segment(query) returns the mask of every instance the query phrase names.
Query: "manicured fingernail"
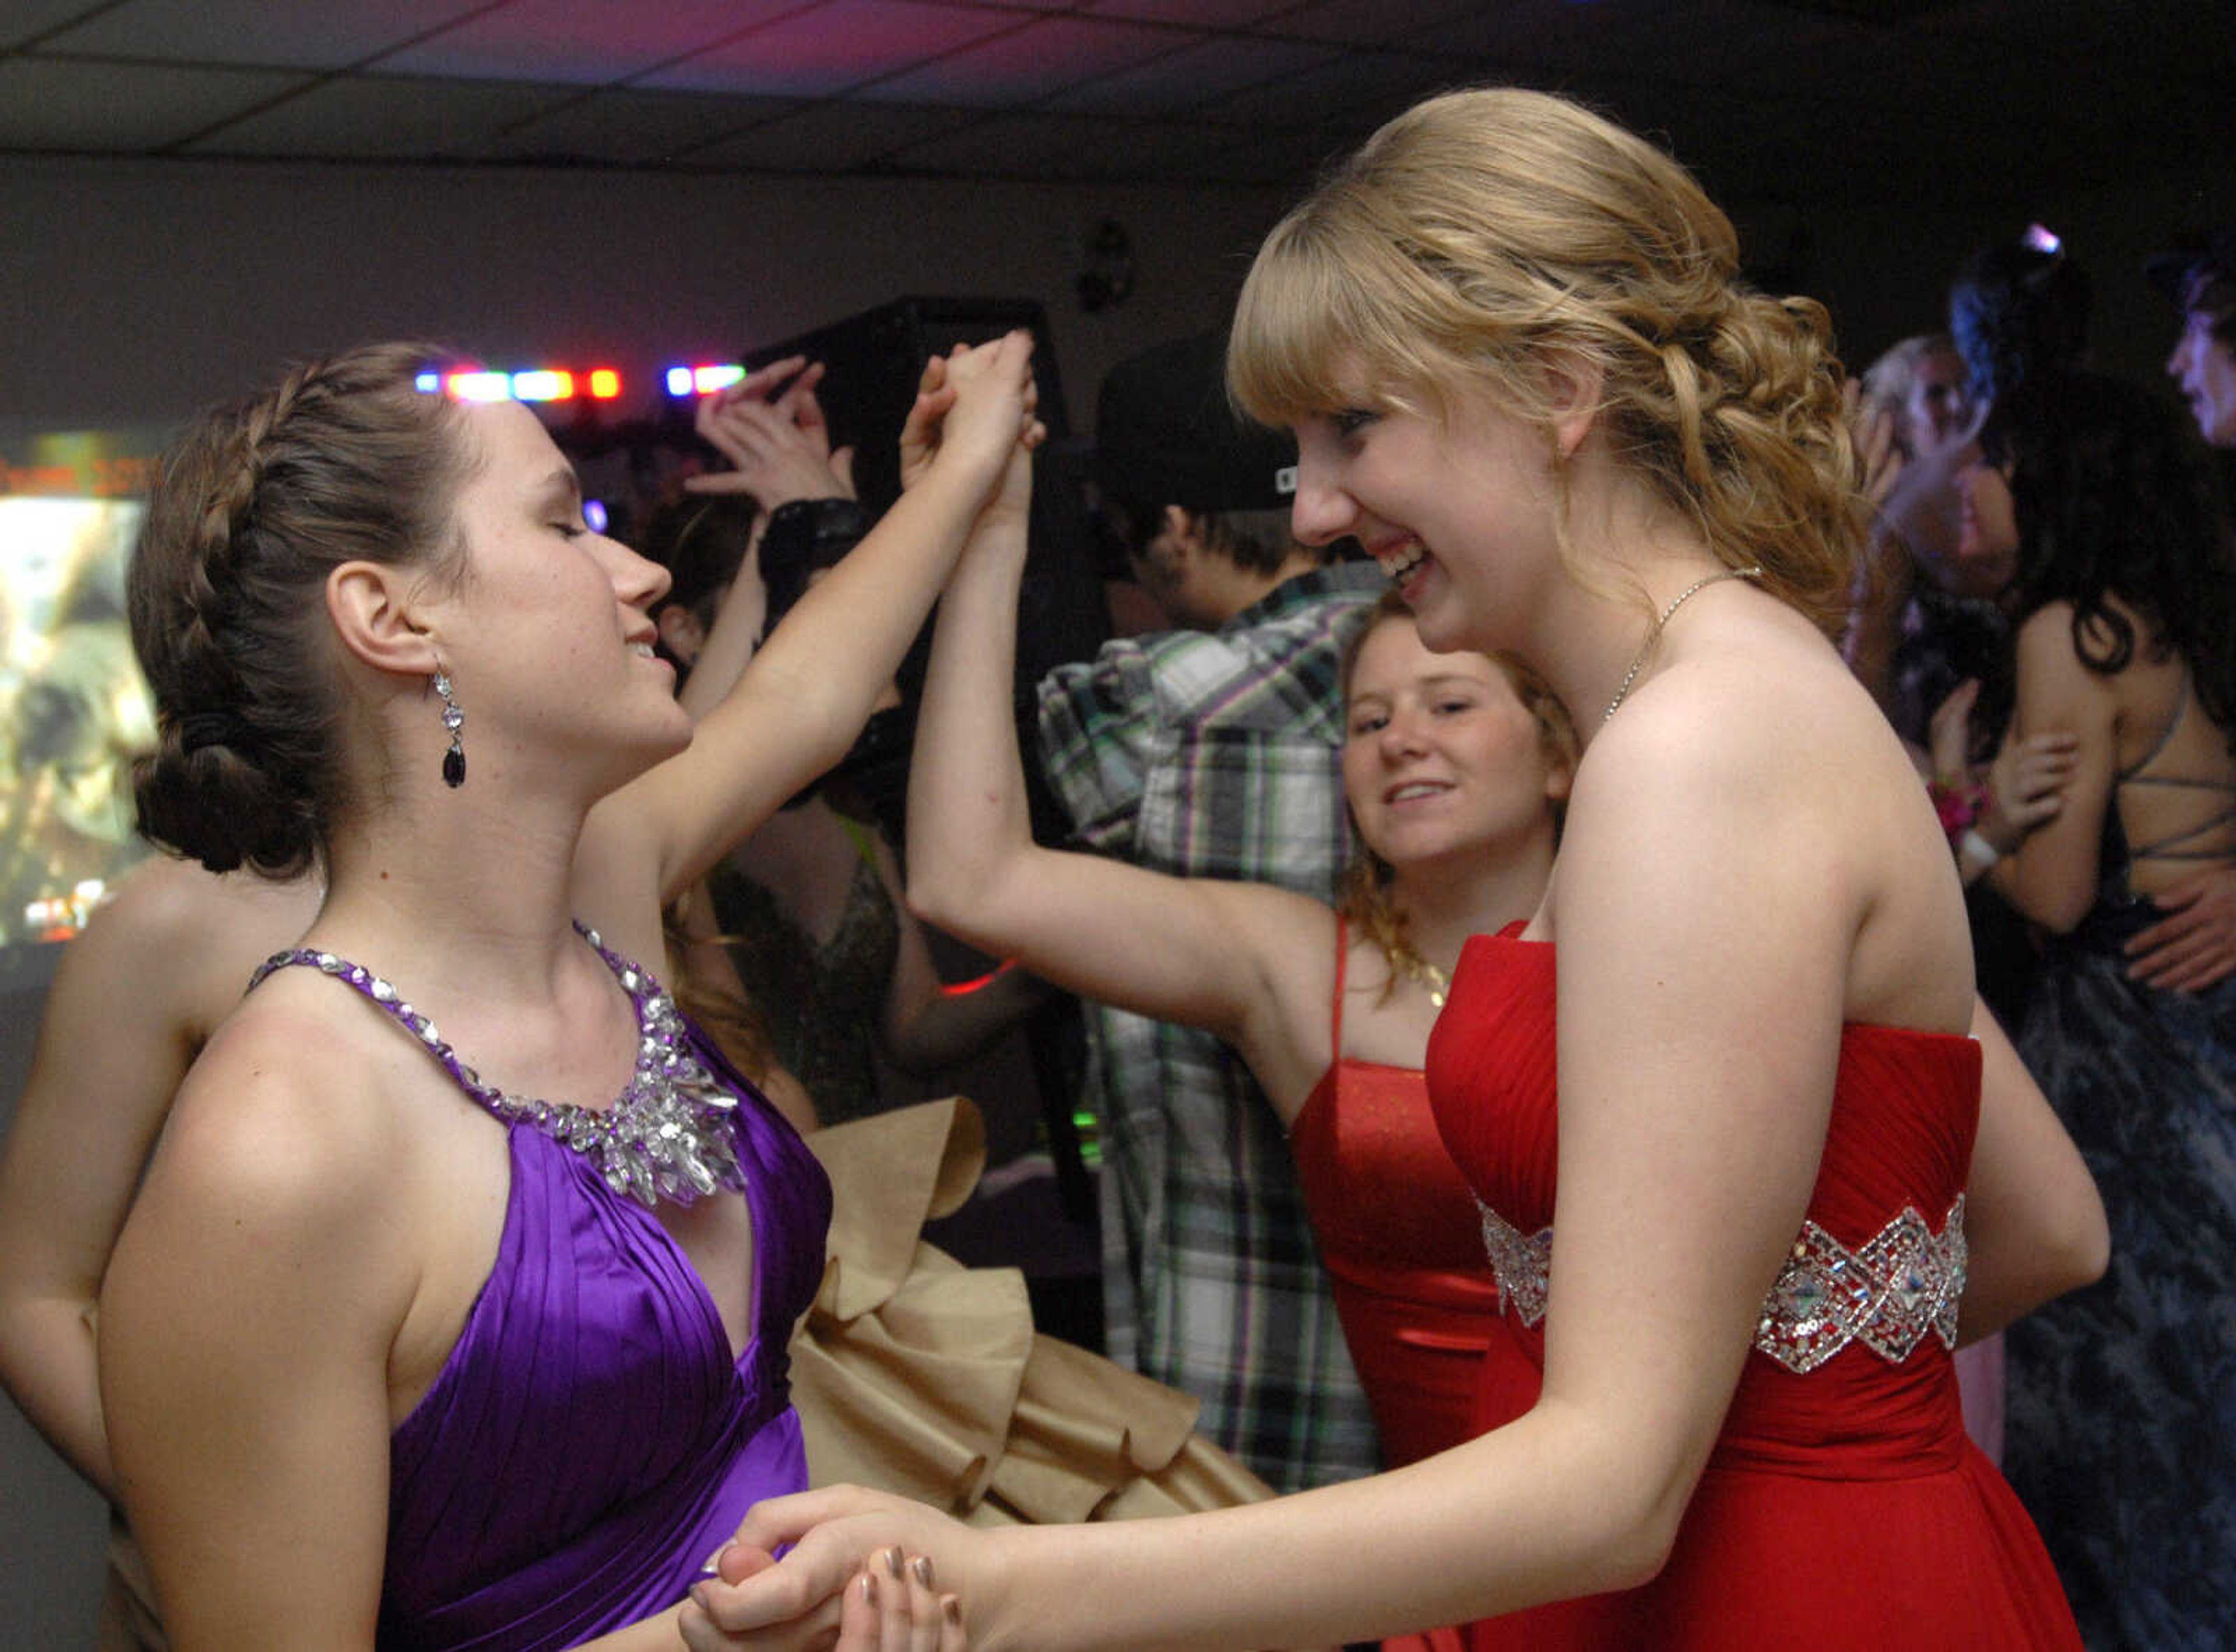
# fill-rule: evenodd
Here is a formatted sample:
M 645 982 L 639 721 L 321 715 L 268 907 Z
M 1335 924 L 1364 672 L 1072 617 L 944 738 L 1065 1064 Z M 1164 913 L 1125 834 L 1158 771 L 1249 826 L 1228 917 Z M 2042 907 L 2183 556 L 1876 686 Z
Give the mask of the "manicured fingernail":
M 959 1626 L 962 1622 L 958 1596 L 950 1594 L 942 1597 L 940 1606 L 943 1616 L 949 1623 Z
M 934 1569 L 930 1557 L 919 1556 L 913 1560 L 912 1566 L 917 1580 L 926 1590 L 934 1588 Z
M 862 1600 L 866 1606 L 874 1606 L 877 1601 L 876 1581 L 873 1574 L 865 1570 L 860 1577 L 860 1592 Z
M 887 1570 L 894 1579 L 898 1580 L 904 1577 L 904 1557 L 902 1550 L 896 1545 L 886 1551 L 885 1557 Z

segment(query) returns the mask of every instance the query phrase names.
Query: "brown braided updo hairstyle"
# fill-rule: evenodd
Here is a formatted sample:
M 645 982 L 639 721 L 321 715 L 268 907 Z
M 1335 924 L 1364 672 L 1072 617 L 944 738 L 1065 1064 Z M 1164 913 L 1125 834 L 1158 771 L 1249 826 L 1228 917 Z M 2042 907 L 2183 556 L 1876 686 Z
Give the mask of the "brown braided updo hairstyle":
M 1229 348 L 1229 378 L 1240 405 L 1258 419 L 1283 424 L 1337 405 L 1335 376 L 1347 362 L 1365 371 L 1386 409 L 1439 411 L 1464 386 L 1488 390 L 1505 413 L 1553 434 L 1559 385 L 1544 369 L 1562 359 L 1599 375 L 1598 415 L 1612 451 L 1691 522 L 1726 567 L 1763 566 L 1763 583 L 1832 632 L 1840 621 L 1864 517 L 1826 314 L 1814 300 L 1763 297 L 1740 281 L 1736 233 L 1687 172 L 1654 146 L 1558 96 L 1510 89 L 1456 92 L 1429 100 L 1388 122 L 1273 230 L 1241 293 Z M 1567 538 L 1565 482 L 1560 502 L 1564 561 L 1581 583 L 1601 589 Z
M 327 574 L 346 561 L 426 566 L 439 577 L 457 577 L 464 565 L 450 507 L 472 460 L 460 412 L 444 398 L 415 390 L 416 374 L 444 352 L 411 345 L 379 345 L 297 366 L 266 393 L 201 414 L 166 453 L 129 572 L 128 599 L 134 644 L 157 702 L 159 746 L 135 767 L 141 831 L 220 872 L 247 865 L 271 877 L 295 876 L 313 863 L 347 791 L 338 736 L 341 708 L 323 596 Z

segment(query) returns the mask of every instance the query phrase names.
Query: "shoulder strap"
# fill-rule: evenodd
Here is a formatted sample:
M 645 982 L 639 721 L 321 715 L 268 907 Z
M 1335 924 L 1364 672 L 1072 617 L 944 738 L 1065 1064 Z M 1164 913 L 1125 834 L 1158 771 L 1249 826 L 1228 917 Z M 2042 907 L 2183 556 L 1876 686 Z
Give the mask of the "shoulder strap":
M 401 1026 L 424 1047 L 469 1097 L 487 1109 L 493 1092 L 440 1037 L 433 1023 L 412 1007 L 388 981 L 332 952 L 299 947 L 274 954 L 256 969 L 249 984 L 250 991 L 278 969 L 297 966 L 313 968 L 347 984 Z
M 1332 1009 L 1331 1065 L 1340 1063 L 1342 1057 L 1342 1041 L 1341 1033 L 1347 968 L 1348 928 L 1346 917 L 1339 910 L 1336 914 L 1336 947 L 1333 999 Z
M 2165 751 L 2183 722 L 2191 699 L 2191 676 L 2186 662 L 2180 673 L 2177 701 L 2173 714 L 2157 741 L 2139 760 L 2115 774 L 2115 783 L 2123 783 L 2147 778 L 2141 773 Z

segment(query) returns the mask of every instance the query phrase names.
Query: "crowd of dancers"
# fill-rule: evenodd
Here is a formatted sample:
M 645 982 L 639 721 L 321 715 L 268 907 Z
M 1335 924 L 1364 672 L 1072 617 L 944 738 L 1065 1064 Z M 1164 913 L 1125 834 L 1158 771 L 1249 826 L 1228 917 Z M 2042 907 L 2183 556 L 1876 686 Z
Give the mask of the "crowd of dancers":
M 2171 409 L 2084 367 L 2086 289 L 2052 239 L 1990 249 L 1956 283 L 1950 334 L 1909 340 L 1851 386 L 1817 304 L 1751 290 L 1729 220 L 1660 149 L 1556 96 L 1502 89 L 1441 95 L 1391 121 L 1267 236 L 1227 330 L 1115 372 L 1098 418 L 1107 500 L 1141 583 L 1180 629 L 1123 639 L 1042 684 L 1023 749 L 1013 681 L 1039 421 L 1024 334 L 932 358 L 902 434 L 902 497 L 872 523 L 821 426 L 813 363 L 778 362 L 701 410 L 720 455 L 651 563 L 590 526 L 573 471 L 532 412 L 418 394 L 423 346 L 358 348 L 200 418 L 166 458 L 130 576 L 132 630 L 161 727 L 136 780 L 142 831 L 163 848 L 71 947 L 0 1175 L 0 1372 L 45 1437 L 129 1520 L 116 1613 L 141 1645 L 429 1648 L 963 1648 L 2216 1647 L 2236 1621 L 2236 578 L 2226 518 Z M 1190 1395 L 1216 1466 L 1159 1520 L 1009 1523 L 810 1476 L 788 1349 L 852 1277 L 826 1254 L 833 1181 L 801 1132 L 863 1113 L 880 1063 L 939 1066 L 1057 990 L 1089 1002 L 1111 1356 Z M 2207 444 L 2236 450 L 2236 232 L 2155 265 L 2184 326 L 2170 364 Z M 841 774 L 937 603 L 898 846 Z M 1006 963 L 965 1001 L 932 991 L 920 919 Z M 1063 1451 L 1134 1451 L 1090 1397 Z M 1071 817 L 1068 847 L 1036 840 L 1029 766 Z M 758 569 L 786 534 L 816 571 L 779 589 Z

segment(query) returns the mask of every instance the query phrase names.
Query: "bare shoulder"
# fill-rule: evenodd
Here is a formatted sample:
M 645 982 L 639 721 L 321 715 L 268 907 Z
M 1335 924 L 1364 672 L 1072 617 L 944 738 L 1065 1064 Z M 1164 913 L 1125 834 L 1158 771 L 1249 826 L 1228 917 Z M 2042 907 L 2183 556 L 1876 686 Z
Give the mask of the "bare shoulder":
M 2069 661 L 2076 669 L 2080 663 L 2075 639 L 2075 610 L 2071 602 L 2060 601 L 2046 603 L 2026 616 L 2016 630 L 2015 646 L 2022 661 L 2049 666 Z M 2110 642 L 2110 633 L 2099 623 L 2083 629 L 2095 631 L 2102 641 Z
M 1601 805 L 1676 810 L 1676 823 L 1697 818 L 1722 830 L 1742 826 L 1752 839 L 1786 826 L 1854 815 L 1858 800 L 1895 787 L 1903 797 L 1916 787 L 1914 766 L 1878 708 L 1832 648 L 1812 632 L 1795 636 L 1781 628 L 1766 628 L 1674 661 L 1628 701 L 1593 741 L 1578 772 L 1570 812 L 1570 830 Z M 1814 852 L 1836 858 L 1843 830 L 1818 837 Z M 1813 853 L 1811 842 L 1780 844 L 1805 859 Z
M 1815 635 L 1772 630 L 1767 638 L 1739 634 L 1680 661 L 1625 708 L 1589 748 L 1575 780 L 1564 846 L 1564 904 L 1573 905 L 1585 868 L 1593 885 L 1627 891 L 1627 900 L 1683 912 L 1683 931 L 1725 957 L 1736 944 L 1761 945 L 1766 956 L 1820 962 L 1831 969 L 1845 1018 L 1950 1030 L 1970 1019 L 1971 964 L 1962 903 L 1946 842 L 1909 754 L 1866 690 Z
M 197 1044 L 239 1001 L 255 964 L 299 938 L 319 910 L 319 892 L 314 879 L 275 883 L 247 872 L 216 875 L 191 862 L 159 855 L 133 868 L 95 914 L 80 942 L 121 997 L 169 1013 Z
M 285 971 L 266 983 L 219 1028 L 186 1076 L 150 1173 L 148 1194 L 163 1201 L 181 1201 L 188 1210 L 220 1210 L 303 1237 L 369 1214 L 389 1179 L 401 1132 L 392 1100 L 399 1074 L 400 1041 L 377 1037 L 380 1026 L 347 1010 L 362 1008 L 325 977 Z

